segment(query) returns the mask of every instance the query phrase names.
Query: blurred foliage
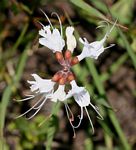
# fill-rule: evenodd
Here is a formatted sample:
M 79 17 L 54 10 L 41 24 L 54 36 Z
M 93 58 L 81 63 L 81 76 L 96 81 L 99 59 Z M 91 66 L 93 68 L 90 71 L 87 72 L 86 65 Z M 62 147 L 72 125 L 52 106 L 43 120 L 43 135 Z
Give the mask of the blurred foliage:
M 14 96 L 20 98 L 24 93 L 23 91 L 25 87 L 23 79 L 27 80 L 27 74 L 24 78 L 25 72 L 32 73 L 25 69 L 27 67 L 29 58 L 36 54 L 39 58 L 37 54 L 38 48 L 38 44 L 35 42 L 38 35 L 39 26 L 37 21 L 41 21 L 47 24 L 46 20 L 39 10 L 42 9 L 49 15 L 54 11 L 60 15 L 64 27 L 67 25 L 74 25 L 76 29 L 76 37 L 88 35 L 90 42 L 102 38 L 105 32 L 105 29 L 93 30 L 98 24 L 98 22 L 103 20 L 108 21 L 111 25 L 118 18 L 118 22 L 116 27 L 113 31 L 107 42 L 117 43 L 116 44 L 114 51 L 122 49 L 121 53 L 118 53 L 118 57 L 107 67 L 105 71 L 100 70 L 102 63 L 92 61 L 94 60 L 87 59 L 80 65 L 76 65 L 73 70 L 79 83 L 85 86 L 92 96 L 93 103 L 100 106 L 100 110 L 104 117 L 104 121 L 97 120 L 96 131 L 95 135 L 91 135 L 91 128 L 89 124 L 82 129 L 77 130 L 77 132 L 81 130 L 85 135 L 85 139 L 82 147 L 78 147 L 87 150 L 128 150 L 135 149 L 136 141 L 136 135 L 131 143 L 120 125 L 120 122 L 108 100 L 106 92 L 105 83 L 111 79 L 112 75 L 118 73 L 118 71 L 127 61 L 132 70 L 136 70 L 136 25 L 135 27 L 136 19 L 136 4 L 135 0 L 102 0 L 41 0 L 9 0 L 1 0 L 0 3 L 0 95 L 1 99 L 0 104 L 0 150 L 29 150 L 56 149 L 71 149 L 75 149 L 76 141 L 79 145 L 80 141 L 72 140 L 72 130 L 70 129 L 70 124 L 64 120 L 61 126 L 60 122 L 64 119 L 60 113 L 62 108 L 60 104 L 54 104 L 51 111 L 52 116 L 48 117 L 42 113 L 38 115 L 33 119 L 29 121 L 22 117 L 22 118 L 15 120 L 14 116 L 22 111 L 23 107 L 23 104 L 15 104 L 12 100 Z M 38 65 L 39 68 L 34 69 L 39 73 L 50 77 L 54 72 L 50 69 L 46 69 L 46 73 L 43 73 Z M 64 130 L 63 123 L 67 123 L 65 132 L 58 135 L 62 126 Z M 79 43 L 76 53 L 80 53 L 82 48 Z M 136 89 L 133 89 L 132 94 L 135 99 L 136 97 Z M 93 120 L 95 120 L 95 116 L 93 112 L 89 111 L 92 116 Z M 56 25 L 57 20 L 53 17 L 51 20 Z M 101 135 L 101 140 L 97 140 L 95 139 Z M 65 133 L 66 131 L 68 135 L 66 137 Z M 43 124 L 39 126 L 42 121 Z M 107 58 L 103 56 L 105 60 Z M 57 136 L 59 140 L 57 141 Z

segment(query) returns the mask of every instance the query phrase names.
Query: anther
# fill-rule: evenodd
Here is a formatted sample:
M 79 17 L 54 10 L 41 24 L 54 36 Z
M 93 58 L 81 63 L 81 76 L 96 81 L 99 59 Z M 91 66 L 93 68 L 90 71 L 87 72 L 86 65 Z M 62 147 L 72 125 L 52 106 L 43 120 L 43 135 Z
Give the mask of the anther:
M 71 71 L 68 75 L 67 79 L 70 83 L 72 80 L 75 80 L 75 78 L 72 72 Z
M 69 60 L 71 57 L 71 51 L 70 50 L 66 50 L 65 55 L 65 59 Z
M 56 58 L 61 65 L 64 61 L 63 54 L 60 52 L 56 52 L 55 54 Z
M 57 82 L 58 82 L 61 77 L 62 77 L 62 73 L 61 72 L 57 72 L 52 78 L 52 81 Z
M 79 63 L 78 57 L 74 57 L 71 61 L 71 66 L 72 66 Z
M 60 80 L 58 81 L 60 85 L 64 85 L 66 82 L 66 78 L 62 78 L 64 77 L 60 78 Z

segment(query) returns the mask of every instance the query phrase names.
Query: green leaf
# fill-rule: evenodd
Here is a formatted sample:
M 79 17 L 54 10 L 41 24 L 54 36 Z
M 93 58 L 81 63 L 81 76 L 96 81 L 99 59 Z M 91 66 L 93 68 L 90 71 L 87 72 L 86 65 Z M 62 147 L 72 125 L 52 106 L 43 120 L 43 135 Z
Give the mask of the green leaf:
M 104 20 L 105 20 L 105 16 L 100 12 L 96 9 L 88 4 L 82 0 L 70 0 L 72 4 L 73 4 L 77 7 L 78 7 L 83 10 L 83 11 L 91 16 L 92 16 L 103 19 Z
M 6 113 L 7 109 L 10 99 L 12 93 L 12 89 L 13 85 L 17 85 L 22 75 L 24 67 L 25 67 L 25 63 L 28 55 L 27 56 L 27 52 L 29 45 L 27 45 L 26 48 L 21 56 L 20 60 L 17 67 L 16 73 L 14 77 L 11 85 L 8 85 L 4 92 L 2 96 L 2 99 L 0 104 L 1 108 L 0 113 L 0 135 L 1 139 L 3 137 L 3 133 L 5 121 Z M 4 139 L 0 140 L 0 146 L 2 146 L 4 141 L 2 140 Z M 0 149 L 2 149 L 1 147 Z
M 130 57 L 133 63 L 133 65 L 135 68 L 136 70 L 136 55 L 132 49 L 129 43 L 125 34 L 118 28 L 118 31 L 122 39 L 122 41 L 124 44 L 128 53 L 128 54 Z

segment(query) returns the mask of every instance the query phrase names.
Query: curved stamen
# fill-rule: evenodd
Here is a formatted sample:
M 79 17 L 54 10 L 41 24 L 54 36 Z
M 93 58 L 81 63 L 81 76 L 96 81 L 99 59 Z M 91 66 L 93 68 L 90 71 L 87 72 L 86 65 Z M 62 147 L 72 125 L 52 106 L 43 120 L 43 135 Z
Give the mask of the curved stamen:
M 54 15 L 56 15 L 58 19 L 60 26 L 61 34 L 61 38 L 63 35 L 62 24 L 61 20 L 59 16 L 56 12 L 52 12 L 51 16 Z
M 33 115 L 26 119 L 28 119 L 29 120 L 35 116 L 40 110 L 46 101 L 47 99 L 46 97 L 45 99 L 38 107 L 34 107 L 34 109 L 38 109 Z
M 65 103 L 64 103 L 67 116 L 73 130 L 74 135 L 73 136 L 74 139 L 76 136 L 75 130 L 72 123 L 72 120 L 69 115 L 68 109 L 69 109 L 67 104 Z M 70 109 L 70 111 L 71 111 L 71 110 Z
M 100 25 L 95 28 L 98 29 L 106 26 L 104 25 Z
M 74 128 L 78 128 L 81 124 L 83 117 L 83 107 L 81 107 L 81 114 L 82 115 L 78 116 L 80 120 L 79 121 L 78 125 L 76 126 L 73 125 Z
M 23 116 L 29 112 L 36 106 L 43 100 L 44 96 L 42 96 L 39 101 L 38 101 L 29 109 L 24 113 L 16 117 L 15 118 L 15 119 L 19 118 Z
M 74 117 L 73 113 L 68 105 L 68 104 L 65 103 L 65 104 L 69 111 L 71 115 L 71 117 L 69 117 L 71 121 L 74 121 Z
M 109 28 L 110 25 L 108 24 L 110 23 L 104 20 L 102 21 L 100 21 L 99 24 L 103 23 L 107 23 L 106 24 Z
M 34 109 L 38 109 L 42 107 L 46 101 L 47 100 L 47 96 L 44 101 L 38 106 L 33 108 Z
M 111 28 L 109 32 L 109 35 L 111 33 L 116 24 L 118 19 L 116 19 L 116 20 Z
M 107 37 L 105 38 L 108 38 L 110 33 L 111 33 L 117 22 L 117 18 L 110 30 L 108 31 L 107 32 L 105 36 Z
M 102 115 L 100 114 L 98 110 L 99 110 L 99 108 L 94 106 L 94 105 L 90 103 L 90 106 L 95 110 L 98 115 L 97 118 L 103 120 L 104 119 Z
M 81 107 L 81 114 L 82 115 L 78 116 L 80 120 L 79 119 L 79 123 L 75 126 L 72 124 L 72 120 L 73 121 L 75 120 L 71 119 L 71 124 L 73 128 L 78 128 L 81 124 L 83 117 L 83 107 Z M 67 104 L 66 105 L 70 113 L 70 114 L 74 115 L 73 114 L 71 110 Z M 73 115 L 73 117 L 74 117 L 74 116 Z
M 94 135 L 94 129 L 93 124 L 89 115 L 87 108 L 85 106 L 85 110 L 89 120 L 92 128 L 92 132 Z
M 44 28 L 45 27 L 40 21 L 36 21 Z
M 39 123 L 38 127 L 42 126 L 44 122 L 48 120 L 48 119 L 52 117 L 52 114 L 51 114 L 46 118 L 40 123 Z
M 108 32 L 107 30 L 106 36 L 108 34 L 110 27 L 109 23 L 106 21 L 101 21 L 98 23 L 103 25 L 98 25 L 100 26 L 96 27 L 96 29 L 107 26 Z M 101 23 L 105 23 L 105 25 L 103 24 Z
M 26 119 L 28 120 L 32 119 L 40 110 L 42 108 L 40 107 L 33 115 Z
M 31 95 L 29 96 L 28 94 L 29 97 L 22 99 L 19 100 L 13 99 L 15 101 L 20 102 L 29 100 L 37 96 L 38 95 Z
M 52 24 L 49 18 L 46 14 L 41 8 L 40 11 L 44 14 L 50 25 L 52 29 L 54 29 Z

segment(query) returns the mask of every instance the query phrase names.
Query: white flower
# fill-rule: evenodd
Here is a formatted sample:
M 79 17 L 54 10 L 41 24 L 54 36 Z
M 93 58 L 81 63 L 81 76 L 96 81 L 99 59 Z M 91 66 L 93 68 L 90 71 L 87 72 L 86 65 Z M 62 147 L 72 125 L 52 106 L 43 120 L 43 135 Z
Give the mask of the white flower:
M 39 38 L 39 43 L 44 46 L 48 47 L 50 49 L 55 53 L 56 52 L 60 52 L 62 51 L 64 46 L 65 46 L 65 42 L 62 36 L 62 26 L 61 21 L 57 13 L 52 13 L 53 16 L 53 14 L 57 16 L 58 20 L 59 20 L 61 33 L 60 34 L 59 30 L 53 27 L 50 20 L 46 14 L 41 10 L 47 19 L 50 25 L 46 26 L 45 26 L 41 23 L 39 22 L 42 26 L 44 28 L 39 31 L 39 35 L 43 36 L 41 37 L 43 38 Z
M 56 102 L 58 101 L 56 100 L 63 101 L 64 101 L 66 94 L 64 90 L 65 90 L 65 85 L 59 85 L 58 89 L 53 93 L 51 101 Z
M 90 96 L 88 91 L 83 87 L 76 86 L 78 85 L 76 84 L 75 80 L 71 81 L 70 83 L 72 87 L 72 88 L 68 93 L 66 96 L 66 100 L 67 99 L 73 96 L 78 105 L 80 106 L 81 110 L 80 120 L 78 125 L 76 126 L 74 126 L 71 122 L 72 127 L 75 128 L 79 127 L 80 123 L 81 125 L 81 121 L 83 118 L 83 108 L 85 108 L 85 110 L 89 119 L 90 123 L 92 127 L 92 131 L 94 132 L 94 129 L 93 124 L 89 115 L 88 111 L 86 107 L 90 105 L 95 110 L 99 116 L 100 119 L 104 119 L 103 118 L 99 112 L 97 107 L 94 106 L 90 101 Z M 68 110 L 68 105 L 67 107 L 67 109 L 66 107 L 68 117 L 69 117 Z
M 72 27 L 67 27 L 66 30 L 67 44 L 67 49 L 71 51 L 73 54 L 73 51 L 76 47 L 76 43 L 77 45 L 76 40 L 73 34 L 74 30 L 75 29 L 71 26 Z
M 78 56 L 77 56 L 79 61 L 80 61 L 86 57 L 90 57 L 96 59 L 97 59 L 102 52 L 104 52 L 104 50 L 105 50 L 115 45 L 116 44 L 112 44 L 109 46 L 104 48 L 104 44 L 106 40 L 109 36 L 109 35 L 113 29 L 116 24 L 117 20 L 116 20 L 111 29 L 107 31 L 107 32 L 102 40 L 93 42 L 91 43 L 88 42 L 86 38 L 84 38 L 84 40 L 81 38 L 79 38 L 79 40 L 84 46 L 83 45 L 83 50 L 81 54 Z
M 30 88 L 32 92 L 40 93 L 39 92 L 41 93 L 48 92 L 49 92 L 53 90 L 55 84 L 56 83 L 50 80 L 52 79 L 43 79 L 39 76 L 36 74 L 32 74 L 33 78 L 34 76 L 35 81 L 26 81 L 31 85 Z
M 39 34 L 44 37 L 40 38 L 39 39 L 39 43 L 44 46 L 48 47 L 50 49 L 55 53 L 57 51 L 61 52 L 62 51 L 64 46 L 65 46 L 65 43 L 61 35 L 60 34 L 59 30 L 55 28 L 55 30 L 54 28 L 52 32 L 51 33 L 50 26 L 44 26 L 43 29 L 42 28 L 39 32 Z
M 35 110 L 35 113 L 26 119 L 30 119 L 32 118 L 38 113 L 45 103 L 47 99 L 48 99 L 52 98 L 52 94 L 53 96 L 55 82 L 52 81 L 48 79 L 44 79 L 40 78 L 37 74 L 32 74 L 33 78 L 34 76 L 35 81 L 29 81 L 27 82 L 31 85 L 30 87 L 31 91 L 35 93 L 32 95 L 26 95 L 29 97 L 19 100 L 16 101 L 25 101 L 37 98 L 38 99 L 39 97 L 39 99 L 32 107 L 22 114 L 15 118 L 19 118 L 25 115 L 30 112 L 30 111 Z

